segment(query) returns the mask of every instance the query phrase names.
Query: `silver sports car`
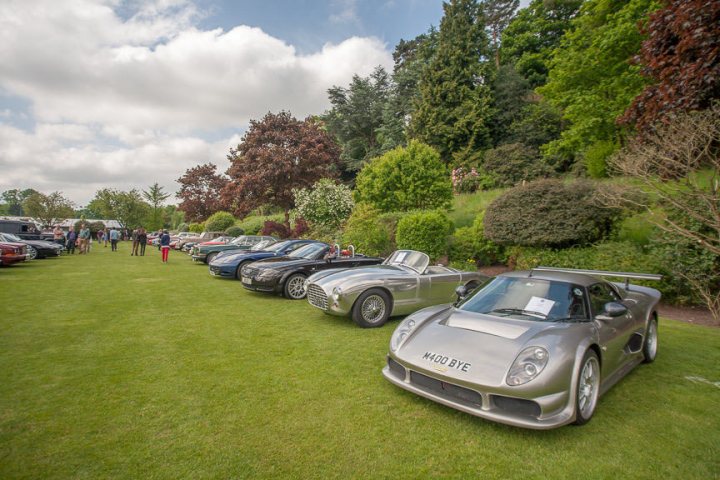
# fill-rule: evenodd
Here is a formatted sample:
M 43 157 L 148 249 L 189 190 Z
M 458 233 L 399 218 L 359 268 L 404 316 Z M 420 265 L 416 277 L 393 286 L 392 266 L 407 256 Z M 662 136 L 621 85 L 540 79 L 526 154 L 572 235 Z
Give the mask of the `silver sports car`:
M 456 287 L 466 287 L 471 290 L 488 279 L 478 272 L 463 272 L 443 266 L 430 266 L 428 256 L 424 253 L 411 250 L 397 250 L 380 265 L 369 266 L 347 269 L 336 269 L 317 272 L 307 279 L 307 297 L 310 304 L 329 314 L 343 316 L 350 314 L 355 322 L 361 327 L 368 328 L 382 326 L 390 316 L 409 314 L 419 309 L 433 305 L 451 303 L 455 298 Z
M 391 337 L 390 348 L 383 374 L 387 380 L 404 389 L 443 404 L 486 419 L 525 428 L 548 429 L 571 423 L 584 424 L 592 417 L 599 397 L 638 364 L 653 362 L 657 353 L 657 307 L 661 295 L 656 289 L 623 283 L 611 283 L 600 278 L 604 276 L 658 280 L 658 275 L 547 268 L 540 267 L 531 271 L 513 272 L 498 276 L 473 295 L 459 301 L 456 306 L 438 306 L 425 309 L 407 317 L 397 328 Z

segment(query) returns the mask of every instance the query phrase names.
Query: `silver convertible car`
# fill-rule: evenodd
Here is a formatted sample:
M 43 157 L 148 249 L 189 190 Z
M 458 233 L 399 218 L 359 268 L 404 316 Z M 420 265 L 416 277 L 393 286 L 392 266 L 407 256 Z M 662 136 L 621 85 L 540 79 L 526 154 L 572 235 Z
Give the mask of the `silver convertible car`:
M 351 315 L 357 325 L 367 328 L 383 326 L 390 316 L 409 314 L 419 309 L 433 305 L 451 303 L 455 298 L 455 289 L 460 286 L 473 289 L 488 279 L 478 272 L 463 272 L 443 266 L 430 266 L 428 254 L 411 250 L 397 250 L 380 265 L 359 267 L 350 269 L 333 269 L 315 273 L 306 280 L 307 297 L 310 304 L 329 314 L 341 316 Z
M 392 335 L 384 377 L 397 386 L 437 402 L 486 419 L 525 428 L 548 429 L 571 423 L 584 424 L 592 418 L 599 397 L 641 362 L 651 363 L 657 355 L 657 309 L 660 293 L 653 288 L 604 281 L 602 276 L 658 280 L 658 275 L 539 268 L 531 271 L 513 272 L 501 275 L 454 306 L 438 306 L 425 309 L 405 318 Z

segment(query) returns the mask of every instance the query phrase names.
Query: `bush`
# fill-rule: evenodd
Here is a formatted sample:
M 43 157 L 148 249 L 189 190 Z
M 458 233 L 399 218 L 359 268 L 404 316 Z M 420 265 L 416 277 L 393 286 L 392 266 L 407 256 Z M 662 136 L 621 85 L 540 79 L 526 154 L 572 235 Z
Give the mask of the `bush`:
M 308 224 L 303 218 L 297 218 L 295 222 L 294 228 L 289 228 L 283 223 L 272 221 L 270 220 L 265 222 L 259 233 L 262 235 L 271 235 L 281 239 L 290 238 L 298 238 L 308 231 Z
M 539 178 L 552 176 L 554 172 L 540 157 L 536 149 L 517 143 L 499 146 L 486 152 L 483 167 L 486 172 L 494 178 L 497 186 L 505 187 L 517 185 L 523 181 L 530 181 Z
M 607 177 L 607 160 L 617 149 L 617 145 L 613 142 L 604 140 L 606 141 L 598 141 L 591 145 L 584 153 L 584 162 L 588 175 L 593 178 L 602 178 Z
M 183 222 L 184 223 L 180 223 L 177 227 L 177 231 L 180 232 L 189 231 L 189 226 L 188 224 Z
M 237 226 L 231 226 L 224 231 L 225 235 L 233 237 L 237 237 L 244 234 L 244 230 L 241 227 Z
M 480 172 L 475 168 L 473 167 L 468 170 L 464 167 L 457 167 L 452 170 L 451 175 L 451 179 L 454 193 L 459 194 L 476 192 L 478 189 L 485 190 L 493 188 L 496 183 L 495 177 L 485 172 Z
M 368 255 L 381 256 L 387 256 L 396 249 L 395 234 L 398 221 L 401 217 L 401 213 L 394 212 L 382 213 L 378 210 L 366 204 L 358 204 L 347 222 L 342 238 L 344 244 L 353 244 L 357 251 Z
M 224 231 L 234 225 L 236 220 L 232 214 L 227 212 L 222 211 L 218 211 L 210 216 L 205 222 L 205 228 L 207 231 L 216 232 Z
M 397 244 L 399 249 L 411 249 L 424 252 L 434 260 L 446 254 L 448 247 L 448 236 L 453 225 L 445 213 L 438 211 L 419 211 L 421 212 L 411 213 L 405 216 L 398 222 L 397 229 Z
M 329 179 L 321 179 L 313 185 L 312 189 L 294 189 L 293 193 L 297 214 L 312 224 L 328 229 L 335 229 L 348 218 L 352 211 L 354 204 L 351 190 L 345 185 L 339 185 Z
M 202 233 L 204 230 L 204 224 L 200 223 L 191 223 L 187 229 L 191 232 L 198 233 Z
M 500 245 L 516 245 L 546 247 L 564 247 L 589 244 L 600 240 L 608 234 L 616 218 L 620 214 L 618 210 L 600 206 L 596 198 L 596 188 L 588 182 L 563 183 L 559 180 L 540 180 L 527 185 L 510 189 L 490 204 L 486 211 L 484 232 L 487 238 Z
M 372 160 L 361 170 L 356 179 L 355 199 L 357 203 L 366 203 L 383 212 L 439 208 L 449 207 L 452 201 L 452 184 L 446 167 L 442 162 L 439 155 L 432 147 L 416 141 L 411 141 L 407 148 L 399 147 L 386 153 L 382 156 Z
M 484 233 L 484 227 L 483 223 L 485 212 L 481 212 L 476 218 L 472 226 L 464 227 L 456 229 L 450 240 L 450 252 L 449 257 L 451 261 L 457 264 L 461 263 L 475 266 L 492 265 L 504 262 L 506 258 L 503 247 L 485 238 Z
M 242 228 L 246 235 L 257 235 L 266 221 L 273 221 L 280 222 L 284 221 L 284 215 L 278 214 L 279 215 L 265 216 L 247 216 L 241 221 L 236 222 L 236 226 Z

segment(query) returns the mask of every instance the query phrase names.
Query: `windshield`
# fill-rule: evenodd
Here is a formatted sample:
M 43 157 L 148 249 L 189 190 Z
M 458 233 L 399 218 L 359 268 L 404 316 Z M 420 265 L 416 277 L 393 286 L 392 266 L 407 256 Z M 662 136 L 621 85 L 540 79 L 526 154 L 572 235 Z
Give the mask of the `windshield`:
M 263 240 L 254 245 L 249 249 L 252 251 L 271 250 L 275 249 L 277 244 L 273 244 L 273 241 Z
M 420 273 L 424 272 L 429 263 L 429 258 L 425 253 L 409 250 L 398 250 L 389 257 L 383 263 L 387 265 L 406 266 Z
M 517 318 L 538 321 L 580 321 L 589 319 L 587 312 L 583 288 L 569 283 L 528 278 L 497 277 L 481 290 L 460 305 L 460 310 L 497 316 Z
M 4 241 L 13 242 L 20 242 L 23 240 L 22 239 L 13 234 L 8 233 L 4 233 L 2 234 L 1 234 Z
M 229 242 L 233 245 L 250 245 L 252 242 L 249 241 L 247 236 L 242 235 Z
M 310 259 L 317 258 L 319 254 L 325 251 L 329 248 L 326 244 L 320 243 L 313 243 L 302 247 L 290 253 L 288 256 L 294 258 L 303 258 Z

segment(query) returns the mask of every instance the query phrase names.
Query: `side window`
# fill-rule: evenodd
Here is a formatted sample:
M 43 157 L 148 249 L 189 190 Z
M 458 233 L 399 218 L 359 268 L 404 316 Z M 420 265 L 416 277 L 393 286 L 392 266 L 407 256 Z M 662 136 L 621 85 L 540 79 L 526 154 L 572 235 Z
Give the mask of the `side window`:
M 603 312 L 606 303 L 620 301 L 620 299 L 615 291 L 608 286 L 602 283 L 598 283 L 588 287 L 588 289 L 593 315 L 597 315 Z
M 306 245 L 307 245 L 307 243 L 299 242 L 296 243 L 291 245 L 286 250 L 288 253 L 293 251 L 297 249 Z

